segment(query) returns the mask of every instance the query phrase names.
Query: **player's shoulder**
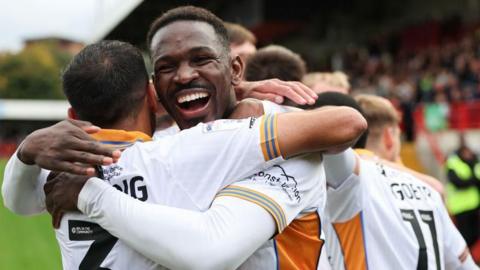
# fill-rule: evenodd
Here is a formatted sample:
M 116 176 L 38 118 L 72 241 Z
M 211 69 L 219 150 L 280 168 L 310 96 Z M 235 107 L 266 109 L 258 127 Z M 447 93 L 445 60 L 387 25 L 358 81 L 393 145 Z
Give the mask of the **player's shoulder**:
M 444 187 L 442 183 L 437 179 L 429 175 L 421 173 L 404 166 L 400 164 L 398 164 L 399 167 L 408 174 L 411 174 L 417 180 L 421 182 L 428 188 L 432 189 L 441 196 L 443 196 L 445 191 L 444 192 Z
M 412 187 L 420 188 L 424 193 L 428 195 L 427 197 L 431 198 L 439 203 L 442 201 L 440 193 L 425 179 L 431 180 L 433 178 L 423 174 L 421 174 L 408 168 L 401 164 L 390 162 L 385 162 L 388 169 L 389 167 L 390 172 L 396 172 L 395 177 L 403 179 L 402 181 L 408 184 Z
M 141 166 L 146 168 L 153 167 L 157 167 L 161 165 L 153 166 L 149 166 L 152 164 L 160 164 L 164 162 L 169 156 L 173 148 L 172 141 L 174 136 L 168 136 L 153 141 L 145 142 L 138 142 L 124 150 L 119 160 L 118 165 L 126 168 L 137 167 Z
M 277 104 L 267 100 L 263 100 L 262 103 L 264 111 L 265 114 L 280 113 L 291 112 L 296 111 L 300 111 L 302 110 L 294 107 L 282 105 Z
M 152 141 L 146 142 L 138 142 L 124 150 L 122 154 L 122 159 L 123 157 L 124 156 L 131 157 L 136 155 L 153 154 L 157 155 L 162 153 L 165 152 L 172 141 L 174 137 L 175 136 L 167 136 Z
M 178 125 L 174 124 L 173 125 L 165 129 L 155 131 L 152 138 L 154 139 L 152 140 L 157 140 L 159 139 L 167 136 L 171 136 L 180 132 Z
M 403 165 L 398 163 L 382 160 L 383 163 L 387 166 L 393 169 L 398 171 L 404 175 L 411 181 L 417 182 L 421 182 L 421 184 L 427 186 L 428 188 L 432 188 L 428 183 L 428 182 L 424 180 L 433 180 L 434 178 L 424 174 L 422 174 L 411 169 Z
M 382 174 L 385 164 L 384 164 L 377 159 L 369 159 L 362 156 L 358 159 L 359 165 L 359 172 L 361 177 L 368 176 L 368 177 L 372 176 L 377 176 Z
M 240 119 L 249 117 L 253 116 L 256 117 L 260 116 L 264 114 L 264 110 L 263 106 L 262 101 L 256 99 L 248 98 L 241 101 L 236 105 L 234 110 L 232 113 L 229 118 L 234 119 Z

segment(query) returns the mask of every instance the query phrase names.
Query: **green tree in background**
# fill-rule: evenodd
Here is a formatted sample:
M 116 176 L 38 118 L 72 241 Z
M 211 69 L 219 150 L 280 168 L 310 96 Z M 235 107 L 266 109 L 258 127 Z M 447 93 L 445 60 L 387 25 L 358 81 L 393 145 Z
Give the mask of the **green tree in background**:
M 64 99 L 64 95 L 61 88 L 61 72 L 73 56 L 68 53 L 60 50 L 55 42 L 41 42 L 26 47 L 17 54 L 0 54 L 0 98 L 23 99 Z

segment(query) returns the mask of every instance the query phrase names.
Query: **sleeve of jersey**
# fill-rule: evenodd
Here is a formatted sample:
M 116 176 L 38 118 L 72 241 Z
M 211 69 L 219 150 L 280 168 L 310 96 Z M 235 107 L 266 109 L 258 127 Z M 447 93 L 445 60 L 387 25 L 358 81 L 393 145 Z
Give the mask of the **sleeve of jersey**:
M 164 266 L 173 269 L 235 269 L 275 233 L 275 223 L 268 213 L 254 204 L 235 198 L 217 198 L 212 204 L 211 208 L 204 212 L 198 212 L 142 202 L 131 197 L 117 190 L 98 178 L 93 178 L 86 183 L 79 195 L 78 204 L 79 210 L 112 234 L 143 255 Z
M 281 150 L 278 143 L 276 115 L 265 115 L 259 118 L 253 118 L 238 120 L 219 120 L 212 122 L 198 125 L 193 128 L 182 131 L 180 135 L 174 139 L 171 154 L 167 157 L 172 176 L 177 185 L 181 185 L 183 191 L 187 192 L 192 199 L 202 205 L 208 205 L 220 189 L 238 180 L 283 161 Z
M 277 232 L 281 233 L 297 216 L 315 212 L 325 200 L 325 193 L 324 172 L 323 167 L 320 162 L 321 158 L 319 155 L 308 155 L 308 157 L 297 157 L 289 160 L 279 165 L 275 165 L 267 170 L 261 171 L 246 179 L 235 183 L 226 187 L 217 194 L 217 197 L 227 196 L 239 198 L 256 204 L 266 210 L 273 218 L 277 225 Z
M 278 142 L 277 135 L 277 114 L 269 114 L 261 117 L 259 131 L 260 135 L 260 144 L 264 160 L 269 161 L 282 156 Z
M 363 208 L 363 188 L 362 183 L 360 180 L 360 176 L 355 174 L 351 174 L 348 178 L 341 182 L 340 185 L 335 188 L 331 186 L 328 187 L 327 194 L 328 201 L 326 205 L 326 210 L 328 215 L 332 222 L 344 222 L 349 220 L 359 213 Z
M 184 130 L 178 134 L 175 146 L 183 148 L 182 145 L 185 145 L 185 149 L 198 150 L 202 150 L 202 155 L 206 155 L 210 152 L 214 152 L 222 158 L 231 157 L 236 158 L 240 158 L 248 154 L 248 156 L 261 159 L 262 163 L 278 158 L 282 156 L 277 137 L 277 114 L 266 114 L 259 118 L 252 117 L 247 119 L 228 119 L 218 120 L 207 123 L 201 123 L 192 128 Z
M 43 213 L 45 209 L 43 186 L 46 181 L 49 172 L 35 165 L 28 165 L 19 160 L 16 152 L 8 162 L 5 168 L 4 178 L 2 186 L 2 196 L 6 207 L 13 212 L 20 215 L 33 215 Z

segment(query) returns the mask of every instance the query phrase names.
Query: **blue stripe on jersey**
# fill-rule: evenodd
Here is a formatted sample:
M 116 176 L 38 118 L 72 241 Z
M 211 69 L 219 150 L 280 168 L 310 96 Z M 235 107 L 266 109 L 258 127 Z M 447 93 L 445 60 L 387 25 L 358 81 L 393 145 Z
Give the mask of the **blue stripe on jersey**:
M 363 215 L 364 214 L 363 211 L 360 211 L 360 219 L 362 227 L 363 241 L 365 256 L 365 261 L 367 270 L 369 269 L 368 259 L 367 248 L 366 242 L 365 227 Z
M 275 116 L 272 115 L 270 118 L 270 128 L 271 136 L 270 136 L 272 147 L 274 154 L 275 157 L 278 157 L 277 149 L 276 149 L 274 140 L 276 139 L 275 137 L 274 122 Z
M 268 122 L 271 117 L 271 115 L 266 115 L 265 119 L 264 120 L 264 129 L 266 145 L 267 152 L 269 160 L 273 159 L 270 147 L 270 141 L 268 129 Z
M 269 209 L 275 220 L 277 220 L 279 229 L 279 234 L 286 227 L 286 223 L 280 212 L 277 207 L 273 206 L 269 201 L 265 200 L 257 195 L 255 194 L 248 194 L 244 192 L 240 191 L 235 191 L 229 190 L 231 191 L 223 192 L 219 193 L 219 195 L 235 195 L 240 198 L 243 197 L 255 202 L 264 208 Z
M 217 196 L 232 196 L 237 197 L 244 198 L 253 202 L 268 210 L 269 209 L 274 218 L 277 222 L 277 224 L 279 230 L 279 234 L 285 228 L 287 224 L 284 212 L 279 205 L 277 205 L 274 201 L 267 197 L 244 188 L 232 187 L 228 187 L 219 192 Z
M 274 250 L 275 254 L 276 268 L 276 270 L 279 270 L 280 265 L 279 260 L 278 252 L 277 247 L 276 240 L 274 239 L 272 239 L 273 243 Z
M 320 239 L 323 243 L 319 251 L 317 262 L 316 269 L 318 269 L 320 262 L 322 250 L 325 243 L 325 241 L 321 238 L 322 230 L 322 222 L 320 216 L 320 214 L 317 209 L 317 213 L 318 227 L 318 239 Z

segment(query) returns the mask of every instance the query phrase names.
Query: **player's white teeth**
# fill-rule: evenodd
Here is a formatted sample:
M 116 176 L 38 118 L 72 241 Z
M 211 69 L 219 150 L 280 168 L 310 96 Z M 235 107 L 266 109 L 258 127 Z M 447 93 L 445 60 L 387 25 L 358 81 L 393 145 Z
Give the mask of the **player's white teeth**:
M 187 102 L 195 100 L 202 98 L 208 97 L 209 95 L 208 93 L 202 92 L 196 92 L 198 93 L 194 93 L 184 94 L 177 97 L 177 102 L 181 104 Z

